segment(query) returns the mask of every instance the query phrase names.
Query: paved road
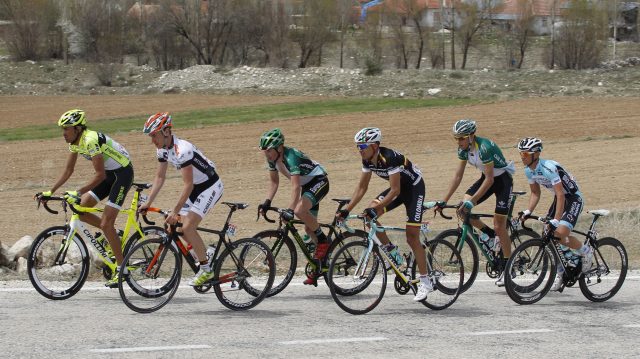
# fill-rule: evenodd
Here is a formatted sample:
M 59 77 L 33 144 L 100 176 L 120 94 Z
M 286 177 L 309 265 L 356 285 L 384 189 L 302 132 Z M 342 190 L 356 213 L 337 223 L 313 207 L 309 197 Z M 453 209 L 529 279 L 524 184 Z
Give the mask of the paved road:
M 180 289 L 172 302 L 158 312 L 145 315 L 134 313 L 124 306 L 116 290 L 100 289 L 100 283 L 88 283 L 78 295 L 66 301 L 48 301 L 31 289 L 28 282 L 0 282 L 0 356 L 4 358 L 88 358 L 124 357 L 129 358 L 204 358 L 227 357 L 258 358 L 342 357 L 346 358 L 505 357 L 531 358 L 562 357 L 598 358 L 609 357 L 640 357 L 640 315 L 640 273 L 632 273 L 618 294 L 607 303 L 592 303 L 584 298 L 579 289 L 568 289 L 562 294 L 552 293 L 535 305 L 521 306 L 512 302 L 503 290 L 495 287 L 489 279 L 480 280 L 451 307 L 443 311 L 433 311 L 412 301 L 410 295 L 400 296 L 390 288 L 380 305 L 368 315 L 353 316 L 344 312 L 333 302 L 326 286 L 311 288 L 300 285 L 301 279 L 295 278 L 294 283 L 278 296 L 268 299 L 252 310 L 245 312 L 233 312 L 221 306 L 214 294 L 199 295 L 187 287 Z

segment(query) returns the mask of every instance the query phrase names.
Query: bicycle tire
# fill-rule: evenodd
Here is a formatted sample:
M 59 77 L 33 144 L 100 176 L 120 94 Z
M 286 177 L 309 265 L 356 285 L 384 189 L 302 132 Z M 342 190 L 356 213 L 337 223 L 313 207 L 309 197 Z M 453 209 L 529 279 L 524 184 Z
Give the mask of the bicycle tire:
M 619 240 L 612 237 L 605 237 L 596 241 L 596 245 L 594 252 L 593 262 L 596 268 L 580 276 L 579 283 L 581 291 L 586 298 L 594 302 L 603 302 L 614 296 L 619 290 L 623 284 L 626 277 L 628 266 L 626 249 Z M 592 276 L 596 276 L 596 283 L 591 282 Z M 613 286 L 609 287 L 605 284 L 613 282 Z M 613 278 L 616 274 L 618 278 Z M 603 289 L 596 291 L 593 289 Z M 605 277 L 603 282 L 602 277 Z
M 514 250 L 506 266 L 506 272 L 511 275 L 505 275 L 505 288 L 510 298 L 515 302 L 522 305 L 534 304 L 543 298 L 549 291 L 554 281 L 557 269 L 556 265 L 558 262 L 557 254 L 543 239 L 531 239 L 524 242 Z
M 460 246 L 461 236 L 462 232 L 460 228 L 456 228 L 443 231 L 434 238 L 433 241 L 440 240 L 444 240 L 452 244 L 459 252 L 463 265 L 463 271 L 465 275 L 461 291 L 462 294 L 467 291 L 474 283 L 477 277 L 479 269 L 479 255 L 478 250 L 473 240 L 468 236 L 464 238 L 464 242 L 461 250 Z
M 27 270 L 30 281 L 38 293 L 51 300 L 64 300 L 72 297 L 82 288 L 88 276 L 90 267 L 90 258 L 87 247 L 81 238 L 76 234 L 71 238 L 67 238 L 69 228 L 65 226 L 56 226 L 43 230 L 33 241 L 27 260 Z M 71 241 L 65 250 L 65 242 Z
M 151 238 L 137 243 L 125 256 L 124 260 L 120 267 L 120 276 L 118 286 L 120 297 L 128 308 L 139 313 L 149 313 L 157 311 L 170 301 L 178 289 L 182 271 L 182 258 L 180 252 L 168 238 Z
M 265 243 L 270 249 L 275 261 L 275 278 L 272 286 L 267 295 L 269 297 L 273 296 L 279 293 L 288 286 L 295 274 L 297 267 L 297 252 L 296 247 L 293 241 L 290 237 L 284 235 L 283 232 L 276 230 L 268 230 L 258 233 L 253 237 Z
M 367 240 L 368 234 L 361 230 L 356 230 L 352 233 L 348 232 L 338 234 L 331 244 L 327 253 L 326 261 L 330 264 L 335 252 L 346 244 L 354 241 L 359 242 L 366 242 Z M 352 257 L 348 256 L 346 252 L 342 252 L 342 256 L 336 260 L 336 266 L 343 267 L 354 265 L 356 263 Z M 350 295 L 355 292 L 338 287 L 335 287 L 336 292 L 341 295 Z M 326 284 L 329 285 L 328 274 L 328 267 L 323 275 Z
M 387 282 L 387 275 L 383 260 L 377 247 L 374 247 L 367 257 L 366 253 L 368 252 L 368 242 L 355 241 L 346 244 L 338 249 L 330 263 L 328 274 L 328 280 L 331 296 L 339 307 L 350 314 L 357 315 L 368 313 L 376 307 L 383 298 Z M 342 252 L 349 252 L 348 257 L 357 258 L 357 262 L 353 266 L 347 267 L 341 267 L 337 265 L 338 261 L 336 258 L 341 258 L 345 256 Z M 350 295 L 340 295 L 336 288 L 351 291 Z M 349 269 L 357 268 L 360 274 L 356 276 L 355 272 L 350 274 Z M 370 288 L 372 294 L 362 293 Z M 366 298 L 373 297 L 373 301 Z M 379 277 L 380 283 L 375 280 Z M 364 264 L 364 268 L 358 265 Z
M 122 251 L 124 257 L 128 252 L 142 237 L 138 231 L 134 231 L 129 237 L 124 246 Z M 141 229 L 144 234 L 145 240 L 148 235 L 154 235 L 158 233 L 165 233 L 165 231 L 162 227 L 156 226 L 146 226 L 141 228 Z M 104 264 L 102 268 L 103 277 L 107 280 L 111 279 L 112 275 L 112 271 L 110 267 Z M 115 256 L 111 256 L 110 259 L 115 262 Z
M 221 303 L 228 308 L 234 310 L 246 310 L 254 307 L 262 301 L 268 295 L 274 280 L 276 267 L 272 253 L 266 244 L 255 238 L 246 238 L 232 242 L 216 260 L 214 276 L 212 280 L 214 292 Z M 264 273 L 268 273 L 265 279 Z
M 427 253 L 428 273 L 431 278 L 435 278 L 434 291 L 428 294 L 427 298 L 420 303 L 433 310 L 442 310 L 448 308 L 455 302 L 462 291 L 464 283 L 464 262 L 454 245 L 447 241 L 442 239 L 435 239 L 428 242 L 429 249 Z M 412 278 L 417 278 L 417 261 L 414 260 L 411 270 Z

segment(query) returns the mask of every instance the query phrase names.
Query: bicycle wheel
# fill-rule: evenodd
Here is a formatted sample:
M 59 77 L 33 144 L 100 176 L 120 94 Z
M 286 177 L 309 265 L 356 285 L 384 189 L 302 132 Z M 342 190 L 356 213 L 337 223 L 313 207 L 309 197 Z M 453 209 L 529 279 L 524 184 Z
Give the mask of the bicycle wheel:
M 444 240 L 452 244 L 458 250 L 463 266 L 463 271 L 465 276 L 461 291 L 462 294 L 471 287 L 477 276 L 479 268 L 479 256 L 478 251 L 472 239 L 468 236 L 463 239 L 461 236 L 462 232 L 460 228 L 445 230 L 435 237 L 433 241 L 440 240 Z
M 288 286 L 295 274 L 297 263 L 297 251 L 294 243 L 288 236 L 284 236 L 282 232 L 275 230 L 269 230 L 258 233 L 253 237 L 265 243 L 270 249 L 275 262 L 275 276 L 273 284 L 267 295 L 269 297 L 278 294 Z
M 368 234 L 362 230 L 357 230 L 353 233 L 344 233 L 337 235 L 335 239 L 332 241 L 327 254 L 326 261 L 330 264 L 334 253 L 348 243 L 353 242 L 361 242 L 366 243 Z M 336 267 L 340 270 L 355 266 L 357 260 L 352 257 L 349 252 L 342 252 L 340 257 L 335 259 Z M 336 292 L 341 295 L 349 295 L 355 292 L 349 290 L 349 288 L 342 288 L 336 285 L 335 288 Z M 324 280 L 329 286 L 327 271 L 328 273 L 328 267 L 326 272 L 323 273 Z
M 133 246 L 125 256 L 124 260 L 120 267 L 119 294 L 124 303 L 132 310 L 141 313 L 151 313 L 161 308 L 171 300 L 178 288 L 180 281 L 182 269 L 182 258 L 178 249 L 169 239 L 163 236 L 159 238 L 151 238 L 140 242 Z
M 268 294 L 274 281 L 276 266 L 273 256 L 268 246 L 258 239 L 252 238 L 245 238 L 231 243 L 215 261 L 215 273 L 212 281 L 214 292 L 222 304 L 231 310 L 244 310 L 252 308 L 261 302 Z
M 505 275 L 505 288 L 510 298 L 518 304 L 532 304 L 540 300 L 547 294 L 551 287 L 555 278 L 557 258 L 555 252 L 541 239 L 530 239 L 519 246 L 515 249 L 506 265 L 506 273 L 511 275 Z
M 32 244 L 27 261 L 27 270 L 30 281 L 38 293 L 49 299 L 56 300 L 68 299 L 77 293 L 82 287 L 86 280 L 89 273 L 90 259 L 87 247 L 80 237 L 76 234 L 68 239 L 69 228 L 65 226 L 54 226 L 43 231 L 36 237 Z
M 364 314 L 374 309 L 383 298 L 387 282 L 387 277 L 382 258 L 376 246 L 370 253 L 368 246 L 368 242 L 354 241 L 343 246 L 335 253 L 329 267 L 328 280 L 331 295 L 338 306 L 345 311 L 353 315 Z M 355 258 L 354 262 L 343 263 L 340 258 Z M 340 295 L 336 287 L 348 293 L 347 295 Z
M 464 279 L 464 262 L 454 245 L 445 240 L 435 239 L 428 242 L 429 248 L 427 251 L 427 266 L 428 274 L 434 286 L 435 291 L 428 294 L 427 299 L 421 302 L 429 308 L 435 310 L 442 310 L 452 305 L 457 299 L 462 290 Z M 417 264 L 414 260 L 411 270 L 412 278 L 417 278 Z
M 165 234 L 164 228 L 157 226 L 147 226 L 141 228 L 145 239 L 152 238 L 157 238 Z M 132 247 L 140 241 L 143 237 L 136 231 L 134 231 L 127 240 L 124 244 L 122 252 L 123 252 L 123 256 L 127 254 Z M 108 280 L 112 278 L 112 271 L 110 267 L 104 264 L 102 268 L 103 277 Z M 115 263 L 115 256 L 111 256 L 110 259 Z M 118 230 L 118 236 L 122 236 L 122 231 Z M 108 244 L 108 243 L 105 239 L 105 243 Z
M 607 300 L 614 296 L 621 287 L 626 277 L 628 267 L 626 250 L 620 241 L 611 237 L 606 237 L 596 241 L 596 247 L 594 251 L 593 263 L 595 267 L 587 273 L 581 276 L 579 280 L 579 286 L 584 296 L 588 299 L 594 302 L 602 302 Z

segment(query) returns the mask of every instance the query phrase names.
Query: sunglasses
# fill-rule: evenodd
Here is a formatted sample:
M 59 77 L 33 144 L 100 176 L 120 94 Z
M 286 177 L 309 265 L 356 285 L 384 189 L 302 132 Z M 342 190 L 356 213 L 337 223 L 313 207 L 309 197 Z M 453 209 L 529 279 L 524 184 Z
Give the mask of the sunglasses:
M 366 143 L 356 144 L 357 148 L 361 151 L 364 150 L 370 146 L 372 144 Z
M 459 140 L 469 138 L 469 135 L 465 135 L 467 136 L 460 136 L 458 137 L 454 136 L 454 140 L 457 140 L 455 141 Z

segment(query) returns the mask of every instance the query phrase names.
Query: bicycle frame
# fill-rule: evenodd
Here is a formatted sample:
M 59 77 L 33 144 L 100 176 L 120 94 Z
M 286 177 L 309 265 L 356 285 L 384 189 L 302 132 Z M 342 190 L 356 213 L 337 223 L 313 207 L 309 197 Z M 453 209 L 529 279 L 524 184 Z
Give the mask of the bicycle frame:
M 58 200 L 62 201 L 65 214 L 65 225 L 68 229 L 63 245 L 59 252 L 62 256 L 58 261 L 64 261 L 64 257 L 71 243 L 71 239 L 76 235 L 82 239 L 85 243 L 91 243 L 102 262 L 113 272 L 117 266 L 115 262 L 111 260 L 105 248 L 84 224 L 81 218 L 82 214 L 103 212 L 104 209 L 92 207 L 84 207 L 67 203 L 63 197 L 50 197 L 42 200 L 46 210 L 54 214 L 59 212 L 51 210 L 46 204 L 47 200 Z M 144 234 L 138 222 L 137 208 L 141 197 L 141 193 L 144 188 L 150 188 L 149 184 L 143 185 L 136 185 L 131 204 L 128 209 L 122 209 L 118 212 L 126 214 L 127 218 L 120 245 L 123 249 L 132 234 L 136 232 L 144 239 Z M 66 217 L 68 205 L 73 213 L 69 219 Z
M 358 215 L 351 215 L 340 225 L 350 232 L 354 230 L 346 224 L 346 220 L 353 219 L 358 219 L 362 220 L 364 225 L 369 227 L 367 239 L 368 239 L 368 248 L 366 252 L 364 252 L 359 260 L 354 273 L 354 277 L 362 276 L 361 270 L 364 270 L 371 254 L 375 246 L 382 247 L 382 244 L 375 234 L 378 232 L 385 232 L 389 231 L 406 233 L 406 228 L 390 226 L 379 226 L 374 221 L 370 221 L 363 217 Z M 419 278 L 407 278 L 401 270 L 396 265 L 394 261 L 385 250 L 380 250 L 379 252 L 390 266 L 398 277 L 402 280 L 404 284 L 411 284 L 413 286 L 421 281 Z M 427 240 L 426 234 L 428 231 L 428 227 L 422 225 L 420 232 L 420 241 L 425 244 Z M 429 255 L 430 248 L 425 246 L 425 251 L 427 251 L 427 258 Z M 407 268 L 411 265 L 407 260 Z M 430 267 L 429 261 L 427 261 L 427 266 Z

